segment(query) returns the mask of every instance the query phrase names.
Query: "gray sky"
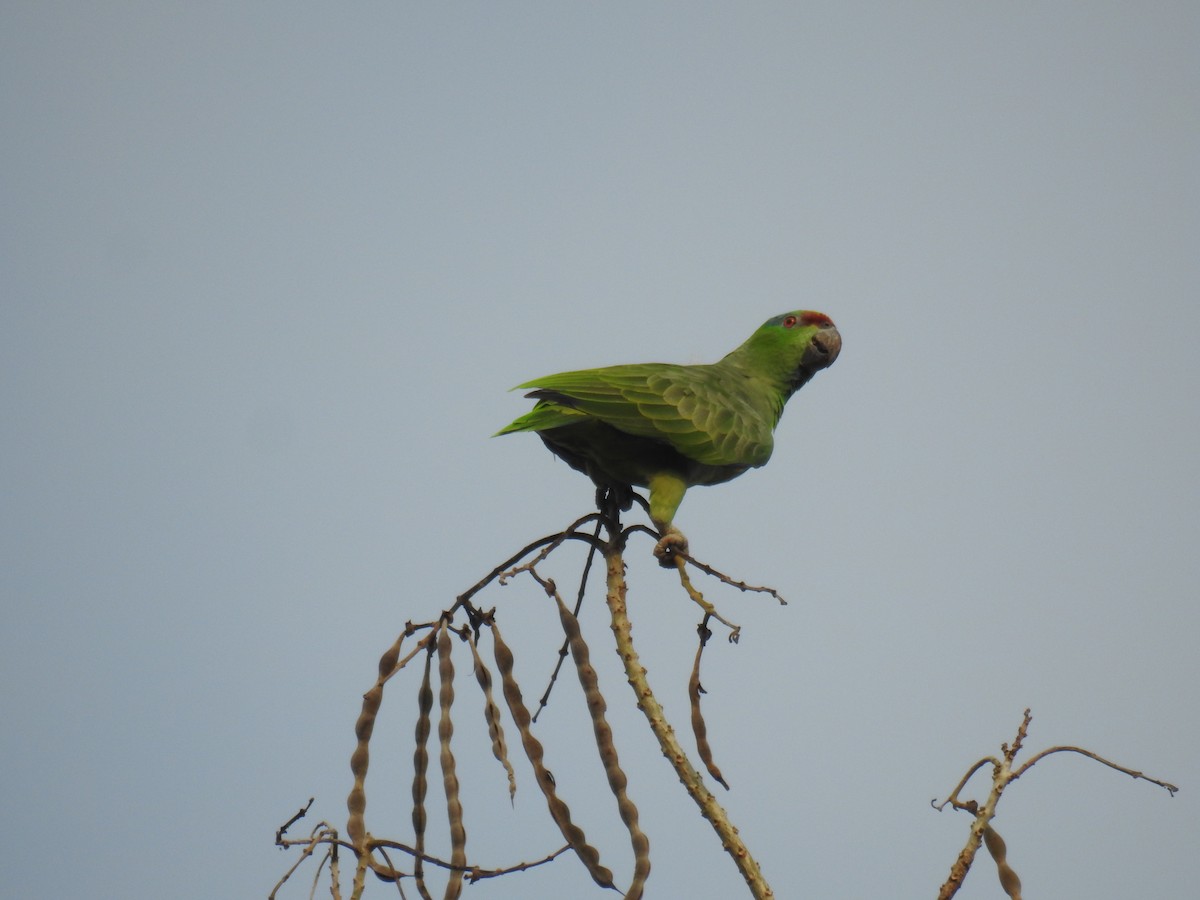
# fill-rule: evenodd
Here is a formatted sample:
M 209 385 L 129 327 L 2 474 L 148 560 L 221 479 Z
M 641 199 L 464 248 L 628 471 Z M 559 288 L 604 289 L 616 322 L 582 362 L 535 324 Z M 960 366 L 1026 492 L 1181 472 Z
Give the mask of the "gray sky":
M 832 315 L 846 342 L 841 358 L 790 402 L 768 467 L 686 497 L 677 520 L 698 556 L 741 578 L 779 587 L 790 606 L 709 586 L 709 597 L 745 627 L 740 646 L 712 645 L 704 678 L 710 739 L 733 792 L 720 795 L 780 897 L 932 897 L 967 834 L 968 816 L 931 810 L 972 762 L 1011 738 L 1026 705 L 1035 710 L 1029 749 L 1072 742 L 1182 786 L 1179 797 L 1074 757 L 1050 758 L 1008 791 L 996 823 L 1030 897 L 1183 898 L 1194 895 L 1200 710 L 1197 694 L 1197 411 L 1200 260 L 1200 7 L 1190 3 L 910 4 L 66 4 L 6 2 L 0 15 L 0 366 L 0 596 L 0 798 L 9 828 L 0 855 L 12 897 L 263 897 L 292 860 L 271 847 L 275 827 L 313 794 L 315 815 L 344 825 L 353 722 L 380 655 L 408 619 L 427 620 L 512 550 L 589 510 L 593 488 L 528 436 L 488 437 L 529 405 L 509 386 L 560 369 L 638 361 L 712 362 L 777 312 L 810 307 Z M 647 898 L 740 896 L 742 882 L 651 742 L 618 670 L 599 592 L 583 614 L 655 865 Z M 533 859 L 559 846 L 527 767 L 512 809 L 465 680 L 458 723 L 471 860 L 491 866 Z M 630 548 L 630 614 L 653 683 L 682 732 L 696 614 L 641 540 Z M 623 883 L 629 852 L 568 677 L 544 719 L 551 768 Z M 374 744 L 368 826 L 406 840 L 414 671 L 394 682 Z M 527 581 L 484 595 L 515 644 L 526 696 L 539 696 L 559 638 L 546 598 Z M 591 896 L 579 867 L 568 862 L 468 889 L 471 898 Z M 959 897 L 1000 897 L 992 866 L 983 859 Z M 545 568 L 565 586 L 579 553 Z M 310 867 L 287 896 L 306 896 Z

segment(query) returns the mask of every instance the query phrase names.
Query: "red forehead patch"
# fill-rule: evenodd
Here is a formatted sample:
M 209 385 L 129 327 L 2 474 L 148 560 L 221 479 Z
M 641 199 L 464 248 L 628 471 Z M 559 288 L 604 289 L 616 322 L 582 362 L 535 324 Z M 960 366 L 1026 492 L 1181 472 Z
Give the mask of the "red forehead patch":
M 802 314 L 801 321 L 806 326 L 818 326 L 833 325 L 832 320 L 826 315 L 819 312 L 810 311 Z

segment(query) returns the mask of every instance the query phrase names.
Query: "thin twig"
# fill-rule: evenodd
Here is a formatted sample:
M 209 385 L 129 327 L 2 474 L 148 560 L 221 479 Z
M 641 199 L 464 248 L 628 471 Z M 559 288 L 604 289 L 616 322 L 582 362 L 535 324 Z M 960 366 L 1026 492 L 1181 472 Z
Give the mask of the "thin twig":
M 782 605 L 788 605 L 788 601 L 773 587 L 753 585 L 737 580 L 715 568 L 687 554 L 675 551 L 674 556 L 683 559 L 706 574 L 716 578 L 722 582 L 743 592 L 765 593 L 771 595 Z M 622 543 L 626 542 L 629 536 L 635 533 L 644 533 L 656 540 L 661 539 L 662 535 L 657 531 L 641 523 L 628 526 L 622 532 Z
M 278 891 L 290 878 L 295 872 L 314 852 L 317 847 L 325 841 L 315 836 L 311 836 L 307 839 L 281 840 L 277 838 L 277 844 L 282 847 L 304 844 L 303 848 L 299 857 L 296 861 L 284 874 L 276 884 L 268 896 L 268 900 L 274 900 Z M 337 834 L 330 829 L 322 830 L 322 834 L 329 833 Z
M 1033 756 L 1013 773 L 1012 780 L 1016 780 L 1038 761 L 1051 754 L 1061 752 L 1071 752 L 1080 754 L 1133 778 L 1147 781 L 1164 789 L 1173 797 L 1180 789 L 1175 785 L 1146 775 L 1142 772 L 1122 766 L 1083 748 L 1072 746 L 1056 746 L 1041 751 Z
M 774 587 L 750 585 L 743 581 L 739 581 L 702 562 L 687 554 L 682 554 L 687 562 L 709 575 L 716 578 L 722 582 L 743 592 L 753 592 L 770 594 L 782 605 L 788 605 L 787 601 Z
M 423 861 L 447 870 L 455 870 L 463 872 L 467 881 L 472 882 L 488 879 L 526 870 L 547 864 L 572 848 L 568 844 L 563 846 L 540 859 L 530 862 L 522 862 L 503 867 L 487 868 L 472 864 L 466 864 L 457 866 L 447 861 L 428 854 L 419 854 Z M 371 843 L 371 849 L 386 848 L 400 851 L 415 857 L 418 855 L 412 847 L 396 841 L 380 839 L 374 839 Z
M 732 643 L 738 643 L 741 627 L 728 620 L 718 613 L 713 605 L 705 599 L 699 590 L 695 588 L 686 572 L 686 562 L 682 555 L 676 554 L 674 560 L 680 579 L 681 584 L 691 599 L 705 611 L 705 619 L 714 618 L 730 629 L 728 640 Z
M 488 868 L 469 863 L 458 865 L 433 855 L 418 851 L 412 846 L 390 839 L 370 838 L 361 852 L 371 853 L 385 848 L 400 851 L 413 858 L 446 870 L 463 872 L 469 881 L 483 880 L 544 865 L 571 849 L 569 845 L 565 845 L 533 862 L 522 862 L 503 867 Z M 304 844 L 309 855 L 317 846 L 324 845 L 345 849 L 356 854 L 361 851 L 351 843 L 340 838 L 332 827 L 326 826 L 319 833 L 309 838 L 285 841 L 285 846 L 297 846 Z M 387 881 L 411 876 L 392 866 L 389 859 L 389 866 L 367 864 Z
M 553 536 L 553 540 L 547 543 L 531 560 L 516 565 L 500 573 L 497 577 L 500 584 L 504 584 L 516 575 L 535 566 L 546 559 L 555 550 L 569 539 L 581 537 L 577 531 L 579 526 L 593 520 L 599 521 L 599 513 L 592 513 L 577 520 L 565 530 Z M 587 539 L 590 547 L 594 550 L 598 549 L 598 536 L 584 534 L 582 538 Z
M 299 811 L 279 827 L 276 833 L 276 844 L 280 845 L 290 826 L 305 816 L 311 807 L 315 799 L 311 796 L 306 805 L 299 809 Z
M 474 585 L 456 598 L 454 609 L 469 599 L 518 563 L 523 558 L 534 551 L 547 545 L 557 546 L 568 540 L 578 540 L 591 545 L 598 545 L 599 541 L 591 535 L 576 530 L 579 526 L 595 519 L 598 514 L 592 513 L 582 517 L 562 532 L 540 538 L 530 543 L 494 568 Z

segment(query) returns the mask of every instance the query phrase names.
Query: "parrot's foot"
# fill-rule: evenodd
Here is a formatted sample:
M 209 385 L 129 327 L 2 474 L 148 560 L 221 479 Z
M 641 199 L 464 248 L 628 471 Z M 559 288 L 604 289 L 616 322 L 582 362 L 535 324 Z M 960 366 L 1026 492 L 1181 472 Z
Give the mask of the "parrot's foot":
M 686 554 L 688 547 L 687 539 L 676 527 L 670 526 L 663 534 L 661 538 L 656 544 L 653 552 L 660 565 L 666 568 L 675 567 L 677 554 Z

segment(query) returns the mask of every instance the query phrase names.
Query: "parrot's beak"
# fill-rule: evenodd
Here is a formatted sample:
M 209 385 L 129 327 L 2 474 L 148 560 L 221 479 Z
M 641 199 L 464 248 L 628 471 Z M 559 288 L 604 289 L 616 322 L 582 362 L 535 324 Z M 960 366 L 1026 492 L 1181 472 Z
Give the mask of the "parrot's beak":
M 842 344 L 840 334 L 834 325 L 831 323 L 821 327 L 813 337 L 804 355 L 803 364 L 814 369 L 825 368 L 833 364 L 840 352 Z

